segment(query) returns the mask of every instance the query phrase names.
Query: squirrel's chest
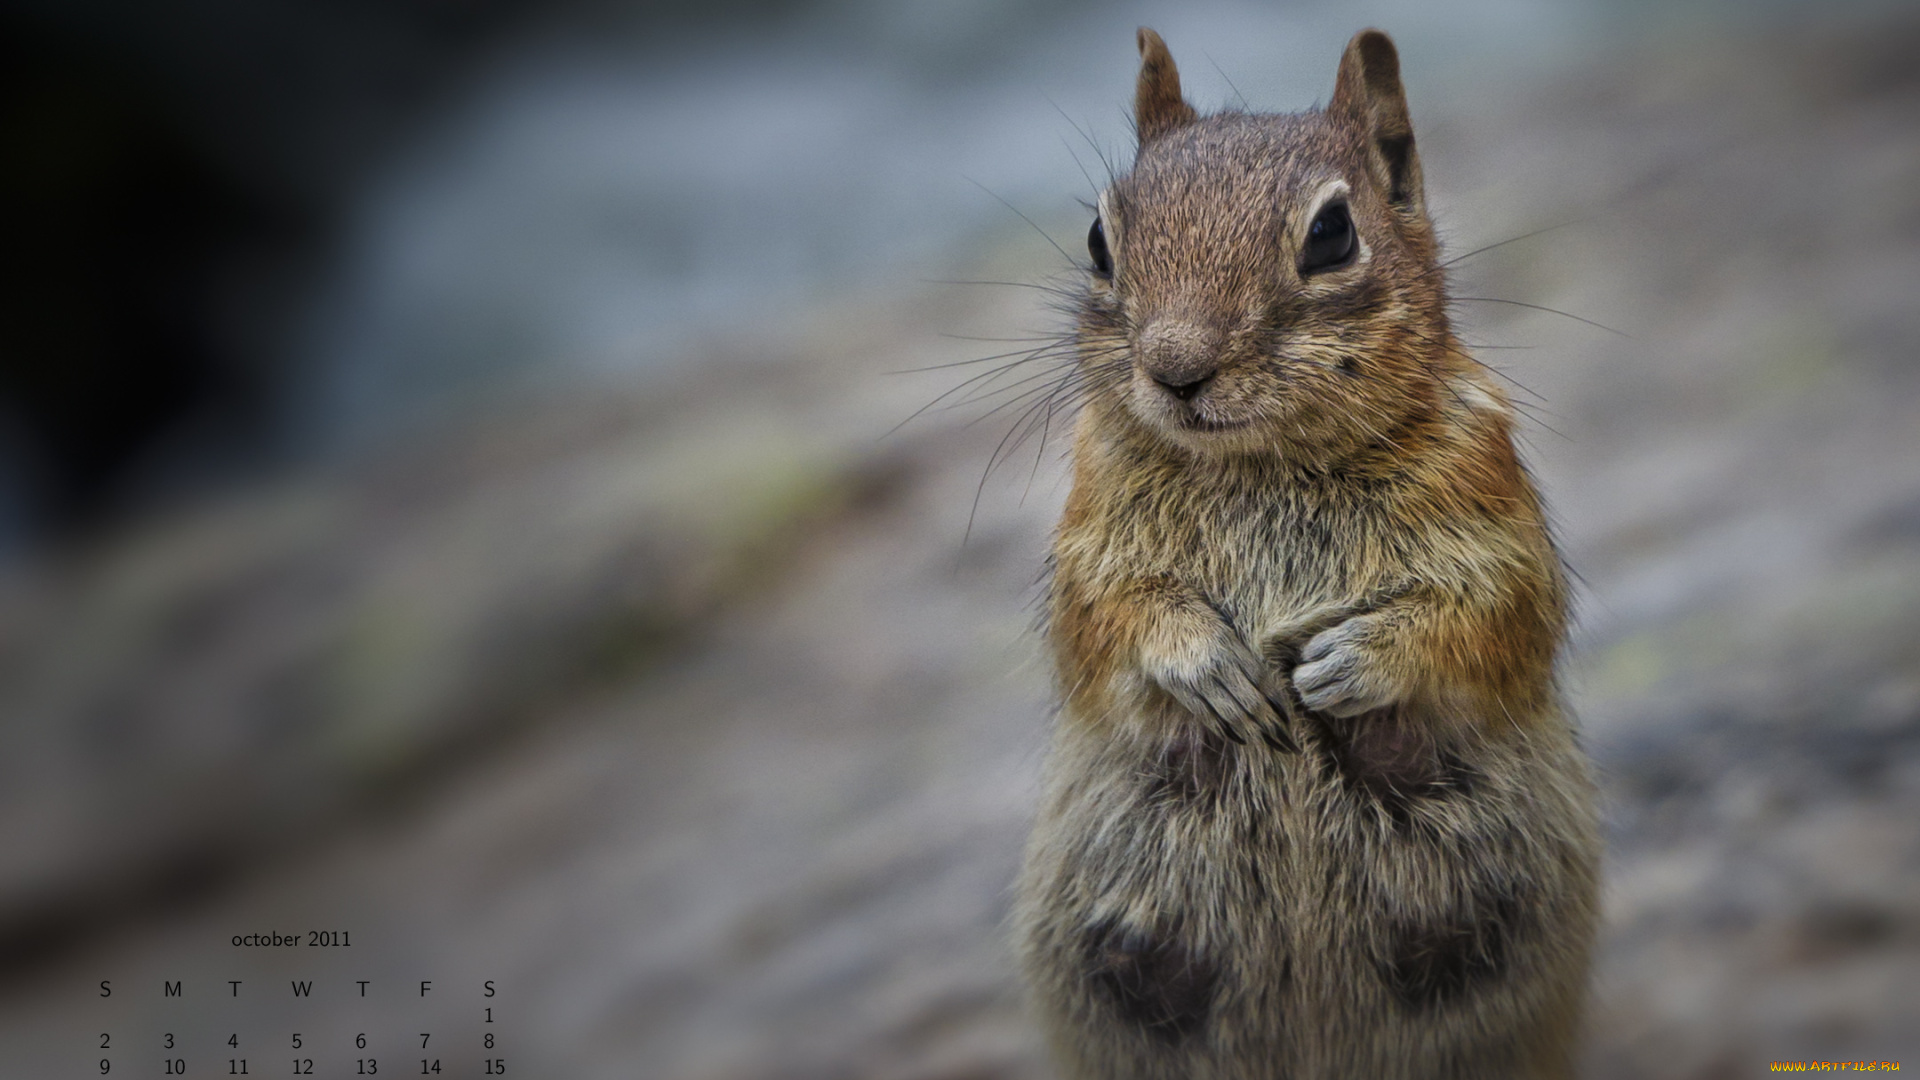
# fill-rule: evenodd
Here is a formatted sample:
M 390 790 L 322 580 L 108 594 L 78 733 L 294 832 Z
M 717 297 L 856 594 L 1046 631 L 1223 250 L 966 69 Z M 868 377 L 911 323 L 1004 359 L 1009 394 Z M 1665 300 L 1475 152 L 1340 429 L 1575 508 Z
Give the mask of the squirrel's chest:
M 1395 545 L 1378 508 L 1331 495 L 1310 485 L 1268 485 L 1249 487 L 1222 484 L 1177 486 L 1105 501 L 1078 523 L 1065 523 L 1059 541 L 1063 555 L 1079 549 L 1093 555 L 1084 565 L 1176 578 L 1189 584 L 1216 603 L 1262 621 L 1345 599 L 1375 587 L 1381 578 L 1391 576 Z

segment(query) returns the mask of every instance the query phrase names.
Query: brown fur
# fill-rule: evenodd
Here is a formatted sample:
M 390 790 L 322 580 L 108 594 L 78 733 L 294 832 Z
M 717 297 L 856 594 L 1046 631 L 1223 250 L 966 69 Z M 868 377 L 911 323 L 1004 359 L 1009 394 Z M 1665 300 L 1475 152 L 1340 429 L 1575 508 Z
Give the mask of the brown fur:
M 1393 44 L 1368 30 L 1348 45 L 1328 109 L 1296 115 L 1196 114 L 1180 97 L 1177 71 L 1158 34 L 1142 29 L 1135 166 L 1102 196 L 1101 213 L 1114 271 L 1089 282 L 1077 329 L 1085 404 L 1076 428 L 1074 484 L 1056 537 L 1048 621 L 1064 702 L 1018 902 L 1025 968 L 1061 1064 L 1070 1077 L 1545 1077 L 1569 1075 L 1595 917 L 1597 834 L 1587 770 L 1556 695 L 1553 668 L 1565 621 L 1565 589 L 1537 496 L 1513 451 L 1506 398 L 1455 340 Z M 1298 254 L 1330 191 L 1346 201 L 1361 248 L 1350 263 L 1303 275 Z

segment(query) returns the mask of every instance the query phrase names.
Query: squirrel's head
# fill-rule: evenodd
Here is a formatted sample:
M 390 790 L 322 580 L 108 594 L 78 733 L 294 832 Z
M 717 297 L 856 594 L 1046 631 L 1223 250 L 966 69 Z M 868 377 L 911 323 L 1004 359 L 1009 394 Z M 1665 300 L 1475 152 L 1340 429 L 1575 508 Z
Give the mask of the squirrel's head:
M 1443 284 L 1395 48 L 1383 32 L 1363 30 L 1345 48 L 1331 102 L 1324 110 L 1288 116 L 1224 112 L 1203 118 L 1183 99 L 1174 62 L 1158 34 L 1142 27 L 1138 39 L 1142 60 L 1134 108 L 1140 146 L 1132 169 L 1101 194 L 1088 242 L 1093 265 L 1079 324 L 1081 360 L 1095 406 L 1195 454 L 1279 454 L 1313 460 L 1386 439 L 1441 391 L 1435 359 L 1452 349 Z

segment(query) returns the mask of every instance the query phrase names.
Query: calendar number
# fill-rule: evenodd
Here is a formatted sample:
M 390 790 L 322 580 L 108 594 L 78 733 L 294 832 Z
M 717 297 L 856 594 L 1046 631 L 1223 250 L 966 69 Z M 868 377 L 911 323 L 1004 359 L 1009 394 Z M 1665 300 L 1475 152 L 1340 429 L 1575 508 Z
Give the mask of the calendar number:
M 121 1075 L 180 1077 L 189 1076 L 185 1057 L 171 1056 L 187 1049 L 186 1043 L 212 1035 L 218 1037 L 214 1032 L 204 1031 L 198 1034 L 192 1032 L 160 1031 L 149 1029 L 134 1032 L 134 1041 L 150 1047 L 144 1040 L 159 1034 L 163 1054 L 159 1073 L 153 1072 L 151 1058 L 145 1066 L 134 1062 L 131 1073 L 122 1068 Z M 317 1045 L 309 1047 L 306 1031 L 293 1031 L 281 1028 L 288 1042 L 279 1044 L 294 1051 L 317 1054 L 324 1057 L 340 1044 L 331 1041 L 346 1033 L 338 1030 L 320 1032 Z M 420 1039 L 419 1075 L 436 1077 L 446 1074 L 444 1059 L 427 1056 L 433 1046 L 434 1032 L 416 1032 Z M 232 1077 L 250 1077 L 249 1059 L 238 1056 L 242 1045 L 238 1031 L 230 1031 L 225 1040 L 226 1046 L 236 1053 L 227 1060 L 226 1075 Z M 293 1056 L 292 1071 L 295 1076 L 305 1077 L 342 1075 L 343 1060 L 334 1059 L 329 1068 L 337 1071 L 324 1073 L 315 1066 L 319 1063 L 315 1057 Z M 483 1009 L 485 1027 L 480 1032 L 481 1047 L 489 1056 L 499 1051 L 502 1045 L 491 1006 Z M 115 1072 L 113 1059 L 103 1055 L 114 1047 L 114 1032 L 98 1031 L 98 1050 L 104 1053 L 97 1060 L 100 1077 L 109 1077 Z M 373 1077 L 381 1075 L 378 1060 L 370 1055 L 356 1058 L 356 1077 Z M 506 1075 L 505 1058 L 488 1056 L 482 1059 L 483 1071 L 480 1075 L 491 1078 Z M 249 996 L 239 980 L 230 980 L 228 986 L 216 986 L 215 993 L 218 998 Z M 362 1031 L 354 1034 L 353 1046 L 363 1055 L 373 1047 L 373 1032 Z M 457 1048 L 440 1052 L 455 1054 L 453 1074 L 464 1077 L 477 1075 L 463 1070 L 471 1068 L 471 1064 L 461 1065 L 459 1058 L 463 1052 Z M 217 1061 L 202 1059 L 192 1076 L 210 1076 L 218 1073 Z M 266 1046 L 261 1068 L 268 1075 L 274 1074 L 272 1046 Z M 180 982 L 169 980 L 164 984 L 164 995 L 169 998 L 181 997 Z M 404 1059 L 398 1062 L 388 1059 L 388 1074 L 408 1074 Z M 305 989 L 316 984 L 303 981 L 294 981 L 294 996 L 302 998 L 310 996 Z M 373 997 L 368 992 L 369 980 L 359 980 L 359 997 Z M 486 982 L 484 995 L 491 998 L 495 993 L 494 983 Z M 405 1037 L 398 1031 L 381 1034 L 381 1038 L 389 1039 Z M 383 1043 L 384 1050 L 389 1053 L 405 1051 Z M 423 980 L 419 985 L 423 998 L 430 984 Z M 453 1036 L 456 1045 L 468 1037 L 455 1032 Z M 143 1057 L 146 1052 L 135 1047 L 135 1058 Z M 343 933 L 337 943 L 343 947 L 346 943 Z M 354 993 L 350 984 L 346 989 L 349 996 Z M 407 986 L 407 996 L 411 997 L 412 986 Z M 266 1036 L 271 1041 L 271 1029 L 267 1029 Z M 254 1036 L 263 1034 L 256 1029 Z

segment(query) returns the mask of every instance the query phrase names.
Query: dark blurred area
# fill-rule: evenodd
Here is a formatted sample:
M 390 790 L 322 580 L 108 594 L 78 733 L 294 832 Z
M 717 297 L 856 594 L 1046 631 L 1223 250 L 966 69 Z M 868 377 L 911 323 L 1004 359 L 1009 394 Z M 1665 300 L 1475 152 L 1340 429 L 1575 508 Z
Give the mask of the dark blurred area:
M 227 0 L 155 4 L 9 2 L 0 14 L 0 137 L 7 149 L 3 225 L 8 264 L 0 353 L 0 537 L 15 543 L 84 531 L 140 503 L 167 498 L 282 458 L 291 327 L 343 207 L 367 172 L 460 79 L 476 52 L 562 7 L 505 0 L 423 0 L 254 4 Z
M 303 342 L 356 208 L 374 178 L 445 121 L 490 62 L 552 42 L 564 52 L 610 34 L 634 60 L 749 50 L 760 43 L 831 37 L 855 51 L 887 45 L 861 36 L 863 5 L 752 0 L 711 4 L 624 4 L 603 0 L 400 0 L 396 2 L 191 0 L 160 5 L 113 0 L 61 3 L 9 0 L 3 11 L 7 274 L 4 365 L 0 370 L 0 548 L 81 533 L 123 514 L 295 461 L 330 439 L 297 396 L 328 378 Z
M 1398 40 L 1438 224 L 1453 267 L 1462 330 L 1513 386 L 1524 438 L 1582 592 L 1565 681 L 1608 801 L 1609 868 L 1586 1075 L 1721 1079 L 1785 1058 L 1897 1059 L 1920 1049 L 1920 147 L 1920 19 L 1901 5 L 1781 3 L 1195 4 L 772 2 L 7 0 L 0 14 L 5 286 L 0 305 L 0 1042 L 19 1075 L 60 1075 L 107 1023 L 137 1035 L 283 1023 L 284 1013 L 89 997 L 97 979 L 283 979 L 285 961 L 223 942 L 271 926 L 349 929 L 363 946 L 293 977 L 498 981 L 520 1076 L 1015 1078 L 1049 1075 L 1020 999 L 1003 927 L 1051 709 L 1032 603 L 1064 482 L 1063 415 L 1024 411 L 1047 385 L 1030 364 L 966 384 L 981 360 L 1059 331 L 1042 286 L 1068 280 L 1103 171 L 1126 166 L 1135 25 L 1161 30 L 1201 108 L 1301 109 L 1325 98 L 1347 36 L 1379 24 Z M 349 1000 L 314 999 L 317 1044 L 387 1021 Z

